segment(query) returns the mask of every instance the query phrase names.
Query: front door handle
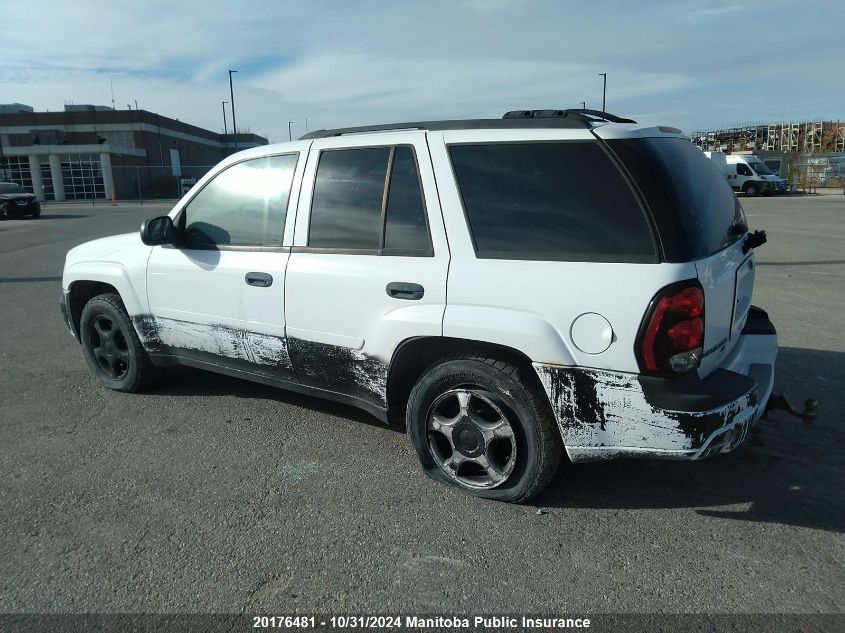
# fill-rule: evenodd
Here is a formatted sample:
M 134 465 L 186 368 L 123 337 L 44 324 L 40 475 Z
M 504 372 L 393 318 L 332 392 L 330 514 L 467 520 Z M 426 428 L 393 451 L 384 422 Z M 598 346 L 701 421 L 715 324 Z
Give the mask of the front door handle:
M 268 287 L 272 285 L 273 279 L 271 275 L 263 272 L 248 272 L 245 276 L 245 280 L 248 285 L 258 287 Z
M 424 289 L 422 285 L 414 283 L 400 282 L 392 282 L 387 284 L 386 289 L 387 295 L 394 299 L 415 300 L 423 299 L 424 294 Z

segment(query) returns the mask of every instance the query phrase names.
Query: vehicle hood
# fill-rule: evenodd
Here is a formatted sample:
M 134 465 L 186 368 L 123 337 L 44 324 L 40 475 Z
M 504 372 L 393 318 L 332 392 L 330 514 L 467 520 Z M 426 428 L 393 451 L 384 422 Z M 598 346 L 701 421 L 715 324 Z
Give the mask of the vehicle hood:
M 121 263 L 126 263 L 140 257 L 146 257 L 152 247 L 145 245 L 141 240 L 138 232 L 124 234 L 98 239 L 84 243 L 67 252 L 65 267 L 69 267 L 77 263 L 93 261 L 109 261 Z
M 37 197 L 33 194 L 24 192 L 22 193 L 4 193 L 0 194 L 0 200 L 33 200 Z

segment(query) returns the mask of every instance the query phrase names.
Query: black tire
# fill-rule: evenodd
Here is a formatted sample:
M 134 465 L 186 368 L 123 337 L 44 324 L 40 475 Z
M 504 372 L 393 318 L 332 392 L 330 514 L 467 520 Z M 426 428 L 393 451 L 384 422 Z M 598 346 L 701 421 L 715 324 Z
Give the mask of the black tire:
M 80 321 L 80 335 L 84 354 L 91 370 L 104 386 L 114 390 L 126 392 L 140 392 L 153 383 L 156 377 L 156 369 L 152 364 L 138 337 L 119 295 L 110 293 L 96 296 L 89 300 L 83 309 Z
M 756 196 L 758 192 L 757 187 L 754 183 L 749 183 L 742 189 L 747 197 L 752 197 Z
M 41 214 L 41 210 L 40 208 L 37 210 L 32 212 L 31 217 L 34 219 L 39 218 Z
M 479 356 L 445 358 L 431 366 L 421 377 L 412 390 L 407 404 L 407 431 L 424 470 L 430 477 L 472 495 L 505 502 L 526 502 L 541 492 L 556 474 L 563 452 L 562 440 L 548 400 L 537 379 L 515 363 Z M 511 453 L 511 445 L 505 447 L 505 456 L 496 472 L 508 472 L 500 483 L 487 482 L 486 487 L 477 485 L 472 471 L 477 465 L 470 459 L 456 467 L 447 465 L 451 458 L 443 460 L 445 453 L 452 447 L 461 460 L 465 460 L 465 445 L 455 448 L 460 442 L 459 426 L 469 426 L 469 419 L 456 412 L 455 434 L 449 433 L 451 438 L 459 436 L 459 441 L 447 439 L 431 428 L 440 402 L 452 394 L 462 392 L 477 393 L 478 406 L 495 408 L 506 417 L 515 439 L 515 455 Z M 482 454 L 487 462 L 487 450 L 493 446 L 485 442 Z M 472 468 L 466 475 L 461 475 L 461 470 L 466 463 Z M 514 457 L 512 463 L 506 455 Z M 445 439 L 448 449 L 443 449 Z M 481 479 L 492 479 L 483 475 Z

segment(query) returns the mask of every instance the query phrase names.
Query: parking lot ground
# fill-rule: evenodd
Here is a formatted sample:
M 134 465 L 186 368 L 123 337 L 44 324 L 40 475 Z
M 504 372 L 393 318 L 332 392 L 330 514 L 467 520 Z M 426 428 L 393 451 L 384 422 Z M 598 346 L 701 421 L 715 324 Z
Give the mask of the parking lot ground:
M 66 331 L 57 305 L 64 254 L 70 247 L 97 237 L 135 230 L 144 218 L 167 211 L 167 205 L 47 205 L 41 218 L 0 223 L 0 612 L 432 613 L 529 612 L 584 614 L 606 612 L 835 613 L 845 612 L 845 434 L 845 337 L 841 334 L 845 280 L 845 195 L 743 199 L 752 228 L 766 228 L 770 242 L 759 249 L 755 303 L 769 311 L 782 342 L 776 383 L 796 400 L 817 398 L 819 418 L 811 427 L 778 411 L 759 423 L 749 441 L 733 453 L 698 462 L 621 461 L 563 467 L 548 492 L 527 507 L 473 499 L 424 478 L 405 435 L 354 409 L 226 377 L 185 369 L 169 371 L 163 385 L 144 395 L 119 394 L 100 387 L 89 374 L 80 349 Z

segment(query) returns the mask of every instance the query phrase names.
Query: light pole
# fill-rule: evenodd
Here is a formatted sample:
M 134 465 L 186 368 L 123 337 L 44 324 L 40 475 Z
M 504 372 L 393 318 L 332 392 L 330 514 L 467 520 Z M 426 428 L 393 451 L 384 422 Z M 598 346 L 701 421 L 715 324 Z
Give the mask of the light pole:
M 239 151 L 238 150 L 238 145 L 237 132 L 235 112 L 235 106 L 233 93 L 232 74 L 238 72 L 237 70 L 232 70 L 228 70 L 229 75 L 230 91 L 231 106 L 232 112 L 233 126 L 234 148 L 235 152 Z
M 607 72 L 603 73 L 598 73 L 599 76 L 603 76 L 603 91 L 602 108 L 602 112 L 606 112 L 606 90 L 607 76 Z
M 288 122 L 289 132 L 289 141 L 292 141 L 292 130 L 291 126 L 293 122 L 291 121 Z
M 228 156 L 228 151 L 229 145 L 227 135 L 228 134 L 227 127 L 226 115 L 225 106 L 228 102 L 222 101 L 223 120 L 224 124 L 224 136 L 226 147 L 226 153 Z
M 586 102 L 584 101 L 581 102 L 582 106 L 582 111 L 585 110 L 586 110 Z

